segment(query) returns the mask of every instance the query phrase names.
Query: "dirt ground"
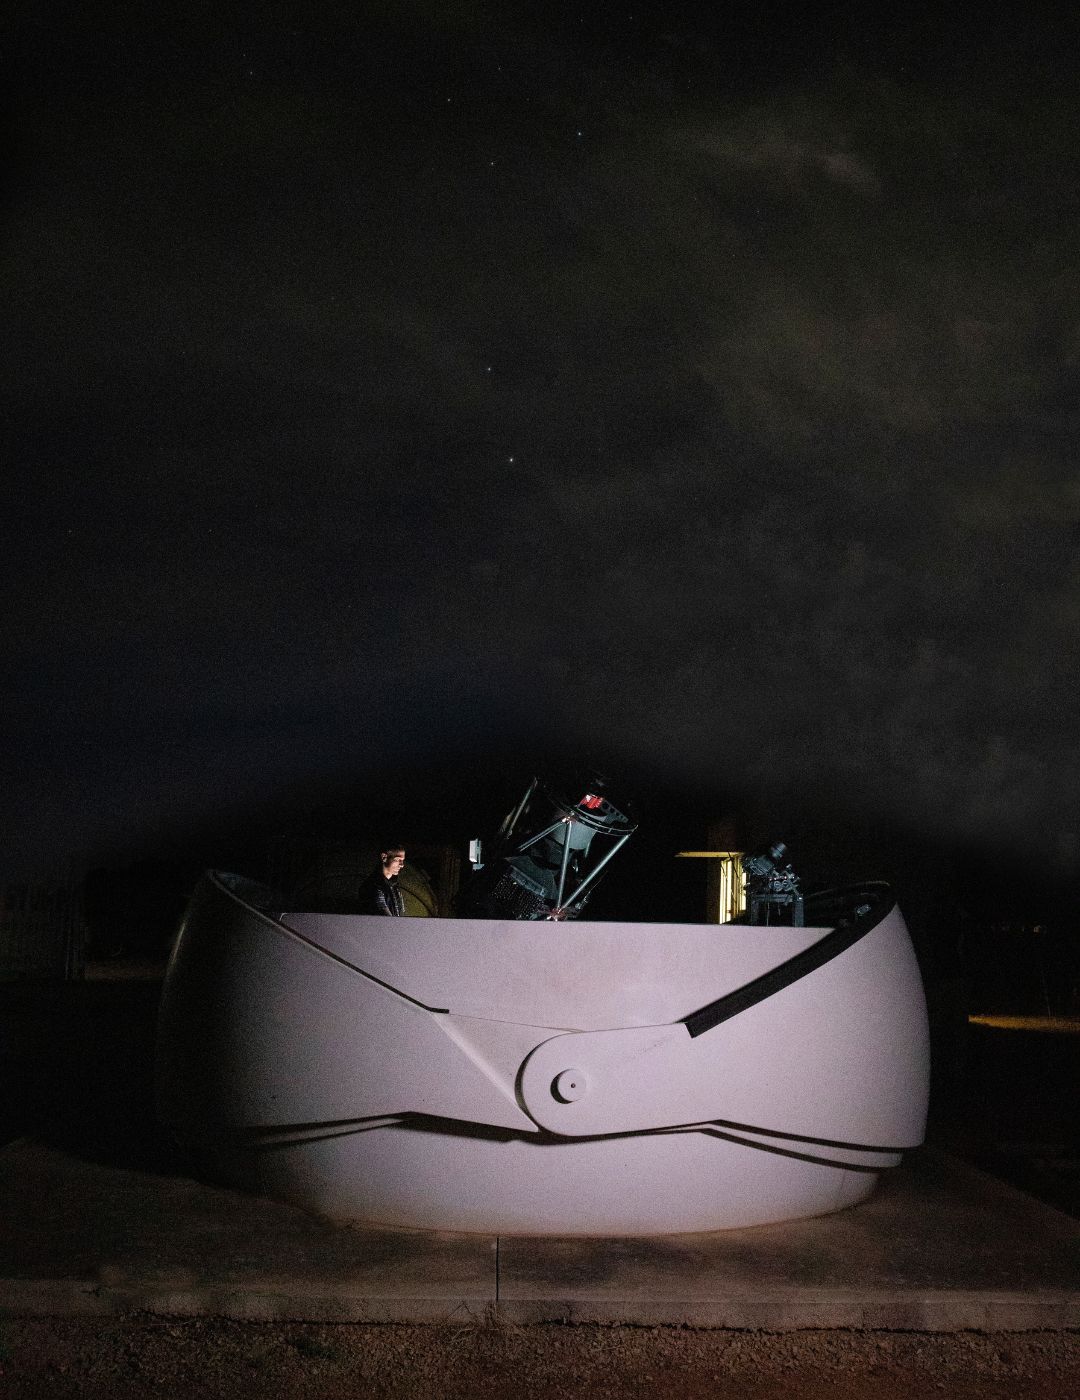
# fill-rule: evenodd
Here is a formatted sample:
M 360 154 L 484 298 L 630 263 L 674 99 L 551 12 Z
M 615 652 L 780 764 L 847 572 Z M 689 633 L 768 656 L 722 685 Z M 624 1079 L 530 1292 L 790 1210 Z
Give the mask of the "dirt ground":
M 748 1400 L 926 1400 L 928 1393 L 963 1400 L 1061 1400 L 1080 1394 L 1080 1333 L 948 1334 L 816 1331 L 779 1334 L 670 1328 L 485 1324 L 467 1320 L 456 1326 L 252 1324 L 209 1319 L 8 1320 L 0 1322 L 0 1395 L 6 1400 L 144 1400 L 287 1400 L 465 1399 L 516 1400 L 589 1396 L 601 1400 L 646 1396 L 737 1397 Z

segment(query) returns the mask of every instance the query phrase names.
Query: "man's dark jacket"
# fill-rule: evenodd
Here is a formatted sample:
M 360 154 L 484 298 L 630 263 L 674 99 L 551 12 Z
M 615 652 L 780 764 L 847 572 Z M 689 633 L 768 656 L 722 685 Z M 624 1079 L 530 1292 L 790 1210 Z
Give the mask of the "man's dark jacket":
M 404 901 L 396 879 L 386 879 L 380 866 L 362 884 L 359 891 L 361 905 L 360 912 L 368 914 L 399 916 L 404 916 Z

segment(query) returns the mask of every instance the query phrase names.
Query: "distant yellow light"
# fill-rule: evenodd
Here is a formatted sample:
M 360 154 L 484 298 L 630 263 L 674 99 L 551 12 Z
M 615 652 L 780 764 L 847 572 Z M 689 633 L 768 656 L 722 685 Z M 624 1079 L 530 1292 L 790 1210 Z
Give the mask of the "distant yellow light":
M 686 858 L 733 859 L 737 857 L 741 857 L 742 852 L 710 851 L 702 851 L 692 850 L 690 851 L 681 851 L 676 854 L 677 858 Z
M 997 1015 L 968 1015 L 969 1024 L 981 1025 L 993 1028 L 1076 1034 L 1080 1034 L 1080 1017 Z
M 708 902 L 709 906 L 708 916 L 713 922 L 726 923 L 738 917 L 746 909 L 746 889 L 745 874 L 742 867 L 742 852 L 730 851 L 695 850 L 677 852 L 677 858 L 687 858 L 717 860 L 721 863 L 717 871 L 710 873 Z

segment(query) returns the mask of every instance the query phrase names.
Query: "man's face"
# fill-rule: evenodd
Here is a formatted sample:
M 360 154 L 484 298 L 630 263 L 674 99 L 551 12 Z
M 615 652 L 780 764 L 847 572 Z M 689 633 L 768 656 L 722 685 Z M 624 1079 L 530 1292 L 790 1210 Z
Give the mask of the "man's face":
M 382 861 L 385 878 L 392 878 L 398 875 L 405 862 L 405 852 L 402 848 L 382 853 Z

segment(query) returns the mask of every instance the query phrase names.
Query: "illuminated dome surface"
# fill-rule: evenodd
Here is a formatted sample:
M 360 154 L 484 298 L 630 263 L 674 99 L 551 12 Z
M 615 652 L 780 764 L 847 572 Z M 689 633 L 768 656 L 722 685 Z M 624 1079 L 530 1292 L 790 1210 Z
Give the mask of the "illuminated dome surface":
M 906 925 L 885 886 L 864 886 L 808 904 L 808 915 L 832 920 L 814 927 L 387 918 L 275 910 L 268 892 L 233 875 L 207 874 L 192 900 L 165 979 L 158 1044 L 158 1113 L 209 1176 L 341 1218 L 412 1227 L 507 1233 L 627 1235 L 716 1230 L 818 1215 L 855 1204 L 871 1193 L 878 1173 L 923 1139 L 929 1058 L 924 996 Z

